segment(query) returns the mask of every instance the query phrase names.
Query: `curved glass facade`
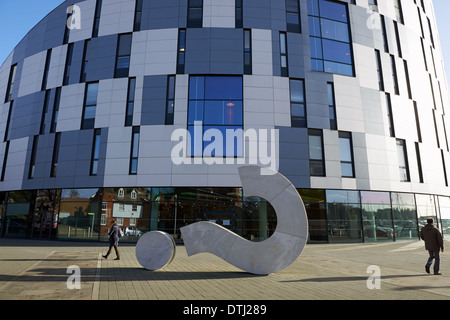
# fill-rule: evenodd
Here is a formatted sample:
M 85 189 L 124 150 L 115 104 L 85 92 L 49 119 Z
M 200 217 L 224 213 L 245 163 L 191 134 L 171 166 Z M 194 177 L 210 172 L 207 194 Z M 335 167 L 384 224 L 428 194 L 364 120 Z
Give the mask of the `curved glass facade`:
M 230 230 L 251 241 L 264 241 L 275 231 L 277 221 L 275 212 L 270 203 L 260 198 L 246 198 L 241 188 L 105 188 L 103 189 L 68 189 L 12 192 L 3 195 L 4 199 L 2 209 L 1 236 L 9 238 L 23 238 L 100 241 L 108 241 L 109 221 L 114 217 L 125 232 L 125 236 L 121 241 L 136 242 L 143 233 L 154 230 L 160 230 L 171 234 L 178 242 L 182 242 L 180 227 L 199 221 L 212 221 Z M 378 242 L 382 241 L 419 240 L 419 229 L 426 224 L 426 218 L 433 218 L 444 235 L 450 234 L 450 197 L 418 194 L 340 190 L 298 189 L 306 207 L 309 224 L 309 243 Z

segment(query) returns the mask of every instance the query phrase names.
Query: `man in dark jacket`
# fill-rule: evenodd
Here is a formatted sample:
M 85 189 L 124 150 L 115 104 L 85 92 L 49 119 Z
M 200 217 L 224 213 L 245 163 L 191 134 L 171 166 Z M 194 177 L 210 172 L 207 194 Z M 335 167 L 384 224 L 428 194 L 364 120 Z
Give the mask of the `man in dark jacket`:
M 116 255 L 115 261 L 116 260 L 120 260 L 120 256 L 118 248 L 119 236 L 119 231 L 120 233 L 119 227 L 116 223 L 116 220 L 111 220 L 112 225 L 111 229 L 109 233 L 109 240 L 110 246 L 109 244 L 109 249 L 106 255 L 103 256 L 106 260 L 111 252 L 113 246 L 114 247 Z
M 427 221 L 427 225 L 421 229 L 421 239 L 425 241 L 425 247 L 427 251 L 428 249 L 429 254 L 429 258 L 425 267 L 427 273 L 430 273 L 430 267 L 434 258 L 435 261 L 434 264 L 434 275 L 442 275 L 439 271 L 440 264 L 440 260 L 439 251 L 444 252 L 444 247 L 443 240 L 442 236 L 440 232 L 434 225 L 434 220 L 430 217 Z

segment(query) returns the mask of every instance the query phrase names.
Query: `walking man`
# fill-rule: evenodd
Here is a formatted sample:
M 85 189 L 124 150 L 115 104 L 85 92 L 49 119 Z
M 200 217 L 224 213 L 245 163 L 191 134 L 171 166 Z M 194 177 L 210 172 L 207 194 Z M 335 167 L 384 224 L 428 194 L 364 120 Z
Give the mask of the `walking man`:
M 443 240 L 442 236 L 440 232 L 434 225 L 434 221 L 431 217 L 427 221 L 427 225 L 421 229 L 421 239 L 425 241 L 425 247 L 427 251 L 428 249 L 429 254 L 429 258 L 425 267 L 426 272 L 430 274 L 430 267 L 434 259 L 435 260 L 434 265 L 434 275 L 443 275 L 439 272 L 440 264 L 440 251 L 444 253 L 444 247 Z
M 120 233 L 119 226 L 116 224 L 116 220 L 111 220 L 112 225 L 111 229 L 109 233 L 109 249 L 106 255 L 102 256 L 106 259 L 107 259 L 112 250 L 112 247 L 114 247 L 116 255 L 116 259 L 114 260 L 120 260 L 120 256 L 118 248 L 119 236 L 119 231 Z

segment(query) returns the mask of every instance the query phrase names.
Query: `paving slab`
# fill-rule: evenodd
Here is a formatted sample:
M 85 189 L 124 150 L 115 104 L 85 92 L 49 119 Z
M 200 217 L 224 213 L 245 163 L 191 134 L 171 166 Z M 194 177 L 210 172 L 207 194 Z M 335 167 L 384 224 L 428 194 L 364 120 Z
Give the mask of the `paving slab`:
M 106 243 L 75 243 L 60 241 L 47 241 L 0 239 L 0 300 L 166 300 L 214 301 L 288 300 L 450 300 L 450 260 L 447 252 L 441 253 L 441 276 L 428 275 L 423 268 L 428 257 L 422 241 L 346 244 L 308 244 L 299 258 L 287 268 L 279 272 L 265 276 L 249 274 L 208 253 L 202 253 L 188 257 L 184 246 L 177 246 L 174 260 L 162 270 L 148 271 L 140 265 L 135 254 L 135 244 L 120 244 L 121 260 L 114 260 L 114 252 L 107 260 L 102 258 L 108 248 Z M 80 274 L 80 289 L 74 288 L 74 273 L 68 267 L 78 267 Z

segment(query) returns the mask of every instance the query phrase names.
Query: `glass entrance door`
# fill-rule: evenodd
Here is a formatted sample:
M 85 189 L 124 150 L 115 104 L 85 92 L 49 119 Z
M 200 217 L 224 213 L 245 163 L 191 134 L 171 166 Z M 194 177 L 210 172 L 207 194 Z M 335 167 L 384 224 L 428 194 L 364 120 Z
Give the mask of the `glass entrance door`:
M 56 236 L 56 228 L 57 224 L 54 215 L 54 211 L 45 211 L 37 210 L 33 212 L 31 234 L 31 238 L 49 239 Z

